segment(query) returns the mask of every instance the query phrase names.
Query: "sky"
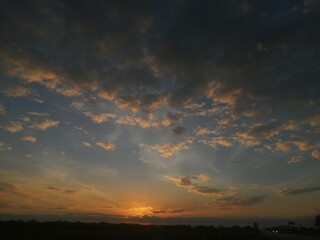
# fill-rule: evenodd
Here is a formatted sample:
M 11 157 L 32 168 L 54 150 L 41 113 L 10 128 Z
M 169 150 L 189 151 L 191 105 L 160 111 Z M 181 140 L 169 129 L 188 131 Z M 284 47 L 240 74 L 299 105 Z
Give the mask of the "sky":
M 96 219 L 115 222 L 164 223 L 200 223 L 214 219 L 292 219 L 310 217 L 320 214 L 320 30 L 320 2 L 316 0 L 234 0 L 212 1 L 165 0 L 135 1 L 81 1 L 40 0 L 34 1 L 3 0 L 0 9 L 0 207 L 1 216 L 16 218 L 23 216 L 55 216 L 60 219 Z

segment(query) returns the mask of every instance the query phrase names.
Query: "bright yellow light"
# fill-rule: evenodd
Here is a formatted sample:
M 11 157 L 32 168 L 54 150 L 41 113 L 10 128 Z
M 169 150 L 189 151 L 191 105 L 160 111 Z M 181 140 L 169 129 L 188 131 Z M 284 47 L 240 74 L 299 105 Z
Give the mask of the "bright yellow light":
M 144 207 L 139 206 L 141 207 L 133 207 L 128 209 L 130 213 L 128 214 L 135 216 L 142 216 L 152 214 L 153 208 L 151 207 L 146 207 L 142 206 Z

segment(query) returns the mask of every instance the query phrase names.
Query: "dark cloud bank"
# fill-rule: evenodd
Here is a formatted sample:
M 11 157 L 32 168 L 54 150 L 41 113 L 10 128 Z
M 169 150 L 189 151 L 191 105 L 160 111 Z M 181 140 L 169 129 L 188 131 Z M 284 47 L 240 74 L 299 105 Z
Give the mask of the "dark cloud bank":
M 0 44 L 2 50 L 0 56 L 3 74 L 31 79 L 25 70 L 36 72 L 43 71 L 39 78 L 56 78 L 62 83 L 87 89 L 97 85 L 108 94 L 124 101 L 133 102 L 146 111 L 151 111 L 150 106 L 165 96 L 171 104 L 182 104 L 194 97 L 208 96 L 208 84 L 211 83 L 212 98 L 217 101 L 234 104 L 237 109 L 242 111 L 249 108 L 265 108 L 269 103 L 274 108 L 286 106 L 307 106 L 312 109 L 319 108 L 320 34 L 318 30 L 319 14 L 319 4 L 315 1 L 306 0 L 282 1 L 236 1 L 232 0 L 214 1 L 44 1 L 1 1 L 1 35 Z

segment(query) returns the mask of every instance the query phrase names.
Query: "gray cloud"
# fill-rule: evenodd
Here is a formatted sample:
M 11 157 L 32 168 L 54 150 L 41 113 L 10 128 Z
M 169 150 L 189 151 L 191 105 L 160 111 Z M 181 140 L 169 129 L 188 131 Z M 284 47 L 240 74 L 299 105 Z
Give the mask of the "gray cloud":
M 185 133 L 186 132 L 186 128 L 185 128 L 181 126 L 177 126 L 177 127 L 171 129 L 174 135 L 179 136 Z
M 221 207 L 225 207 L 244 206 L 251 206 L 259 203 L 265 200 L 266 198 L 266 196 L 247 196 L 233 195 L 229 195 L 231 196 L 227 196 L 219 198 L 214 202 L 212 204 L 218 203 Z
M 291 188 L 280 191 L 279 194 L 285 196 L 299 195 L 304 194 L 315 192 L 316 192 L 320 191 L 320 187 L 309 187 L 309 188 L 293 189 L 291 189 Z
M 90 1 L 76 1 L 43 3 L 35 1 L 23 2 L 18 5 L 8 2 L 2 3 L 1 9 L 3 33 L 1 44 L 2 52 L 0 56 L 4 70 L 7 74 L 21 77 L 29 82 L 37 82 L 57 91 L 63 88 L 62 84 L 90 89 L 93 82 L 108 92 L 115 92 L 115 99 L 121 102 L 134 97 L 133 105 L 144 111 L 155 111 L 155 104 L 163 94 L 167 96 L 170 104 L 183 104 L 193 97 L 204 95 L 210 82 L 217 83 L 213 100 L 245 109 L 245 102 L 266 103 L 273 104 L 278 101 L 283 108 L 285 103 L 303 105 L 312 102 L 315 107 L 319 104 L 318 93 L 320 89 L 317 79 L 319 75 L 319 46 L 320 34 L 316 29 L 317 12 L 310 14 L 289 11 L 294 3 L 286 1 L 280 6 L 275 2 L 252 2 L 246 11 L 240 3 L 229 0 L 225 1 L 192 2 L 188 1 L 164 1 L 157 7 L 148 1 L 133 2 L 129 1 L 98 1 L 94 3 Z M 314 1 L 305 1 L 305 7 L 318 6 Z M 305 60 L 301 65 L 299 59 Z M 280 13 L 282 18 L 276 18 Z M 278 11 L 273 11 L 276 6 Z

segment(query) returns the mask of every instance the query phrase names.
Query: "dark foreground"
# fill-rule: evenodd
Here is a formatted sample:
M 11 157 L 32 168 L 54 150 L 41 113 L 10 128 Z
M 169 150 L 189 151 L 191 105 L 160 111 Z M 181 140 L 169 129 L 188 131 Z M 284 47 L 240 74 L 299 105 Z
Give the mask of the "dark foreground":
M 267 240 L 319 240 L 320 238 L 320 236 L 312 236 L 296 234 L 280 233 L 281 234 L 265 233 L 263 234 L 265 235 Z
M 59 240 L 70 239 L 80 240 L 84 239 L 97 240 L 162 240 L 186 240 L 190 239 L 195 240 L 204 240 L 208 239 L 217 240 L 265 240 L 266 238 L 259 230 L 251 227 L 233 227 L 229 228 L 208 226 L 204 226 L 192 227 L 187 225 L 167 226 L 160 226 L 148 225 L 150 226 L 127 224 L 88 223 L 51 222 L 41 222 L 7 221 L 0 221 L 0 235 L 2 240 L 12 240 L 21 239 L 26 240 L 30 239 L 35 240 Z

